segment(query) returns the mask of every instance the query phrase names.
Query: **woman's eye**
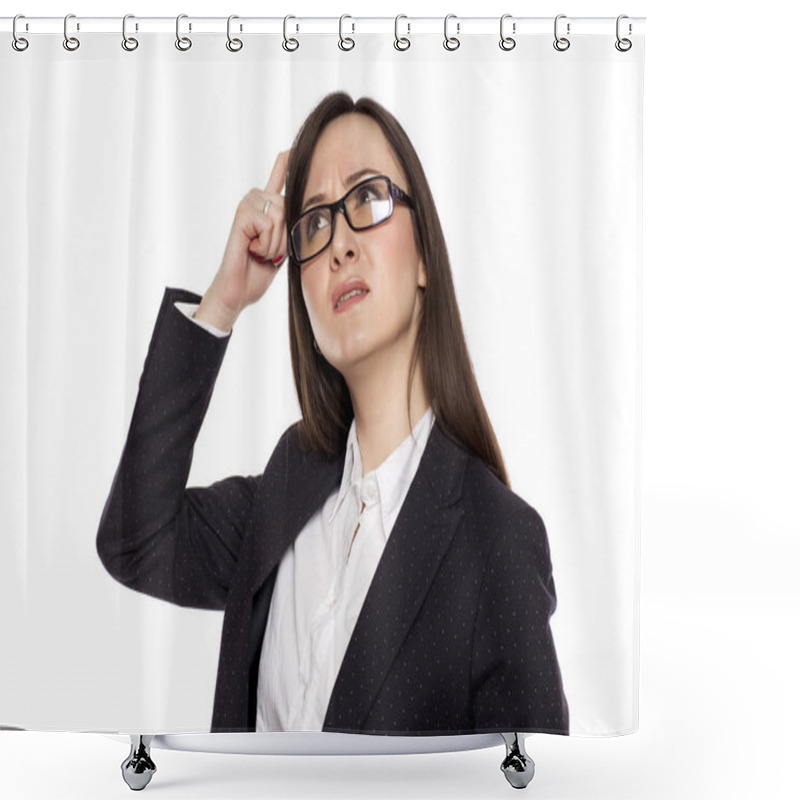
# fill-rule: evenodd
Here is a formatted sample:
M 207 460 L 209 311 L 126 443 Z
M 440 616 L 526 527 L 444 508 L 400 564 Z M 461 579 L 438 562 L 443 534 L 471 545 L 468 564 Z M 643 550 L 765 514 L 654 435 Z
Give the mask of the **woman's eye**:
M 304 225 L 305 235 L 307 239 L 311 239 L 322 230 L 326 228 L 328 224 L 327 216 L 322 212 L 316 211 L 308 214 Z
M 380 198 L 380 192 L 378 191 L 378 187 L 373 184 L 367 184 L 359 189 L 357 193 L 357 199 L 359 206 Z

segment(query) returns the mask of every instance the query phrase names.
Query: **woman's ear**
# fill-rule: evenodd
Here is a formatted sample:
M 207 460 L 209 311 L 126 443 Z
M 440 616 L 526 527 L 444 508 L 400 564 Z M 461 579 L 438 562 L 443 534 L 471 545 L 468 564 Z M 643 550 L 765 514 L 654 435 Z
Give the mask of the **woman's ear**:
M 419 258 L 418 265 L 418 287 L 425 289 L 427 286 L 427 272 L 426 267 L 421 257 Z

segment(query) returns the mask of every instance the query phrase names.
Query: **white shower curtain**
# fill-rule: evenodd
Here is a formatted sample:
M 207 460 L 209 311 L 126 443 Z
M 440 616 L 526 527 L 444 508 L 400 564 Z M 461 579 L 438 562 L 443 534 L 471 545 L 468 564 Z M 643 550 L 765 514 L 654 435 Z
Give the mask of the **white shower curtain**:
M 396 50 L 390 19 L 382 32 L 356 34 L 350 52 L 338 48 L 337 20 L 328 20 L 328 34 L 303 35 L 302 19 L 296 52 L 283 50 L 280 19 L 261 35 L 243 33 L 240 52 L 226 50 L 225 23 L 217 19 L 216 32 L 195 33 L 186 52 L 176 49 L 174 32 L 140 32 L 138 49 L 126 53 L 117 34 L 83 33 L 78 50 L 68 52 L 60 34 L 29 34 L 27 51 L 2 47 L 0 347 L 0 514 L 2 601 L 0 608 L 0 723 L 39 730 L 190 732 L 209 731 L 223 614 L 173 605 L 128 589 L 111 579 L 98 558 L 94 539 L 130 424 L 142 369 L 165 287 L 179 287 L 202 295 L 217 271 L 238 202 L 251 187 L 264 187 L 278 153 L 289 148 L 302 121 L 323 95 L 336 90 L 375 98 L 401 122 L 421 158 L 444 230 L 464 330 L 479 387 L 505 460 L 513 490 L 538 511 L 546 525 L 558 602 L 551 626 L 570 714 L 570 735 L 612 735 L 637 729 L 642 104 L 644 36 L 634 33 L 629 51 L 617 49 L 614 22 L 581 35 L 576 24 L 567 51 L 554 48 L 553 33 L 520 20 L 514 49 L 502 51 L 497 33 L 470 32 L 465 21 L 457 50 L 446 51 L 441 34 L 412 35 L 409 50 Z M 289 349 L 286 269 L 261 301 L 239 318 L 194 453 L 189 486 L 204 486 L 229 475 L 260 475 L 285 428 L 300 418 Z

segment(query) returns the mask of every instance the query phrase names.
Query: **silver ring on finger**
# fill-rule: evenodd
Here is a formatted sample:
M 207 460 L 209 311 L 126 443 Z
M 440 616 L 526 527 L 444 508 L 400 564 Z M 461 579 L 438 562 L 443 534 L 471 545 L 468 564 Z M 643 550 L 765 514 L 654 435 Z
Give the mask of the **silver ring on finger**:
M 272 202 L 270 199 L 267 199 L 264 205 L 262 214 L 266 215 L 270 206 Z

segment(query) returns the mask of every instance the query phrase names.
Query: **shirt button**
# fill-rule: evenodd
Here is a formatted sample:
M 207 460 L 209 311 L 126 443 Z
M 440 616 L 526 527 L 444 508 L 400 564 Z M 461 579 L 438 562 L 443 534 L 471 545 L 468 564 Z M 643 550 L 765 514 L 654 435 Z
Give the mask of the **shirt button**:
M 370 500 L 374 500 L 377 495 L 377 489 L 374 482 L 371 481 L 366 484 L 365 489 L 366 496 Z

